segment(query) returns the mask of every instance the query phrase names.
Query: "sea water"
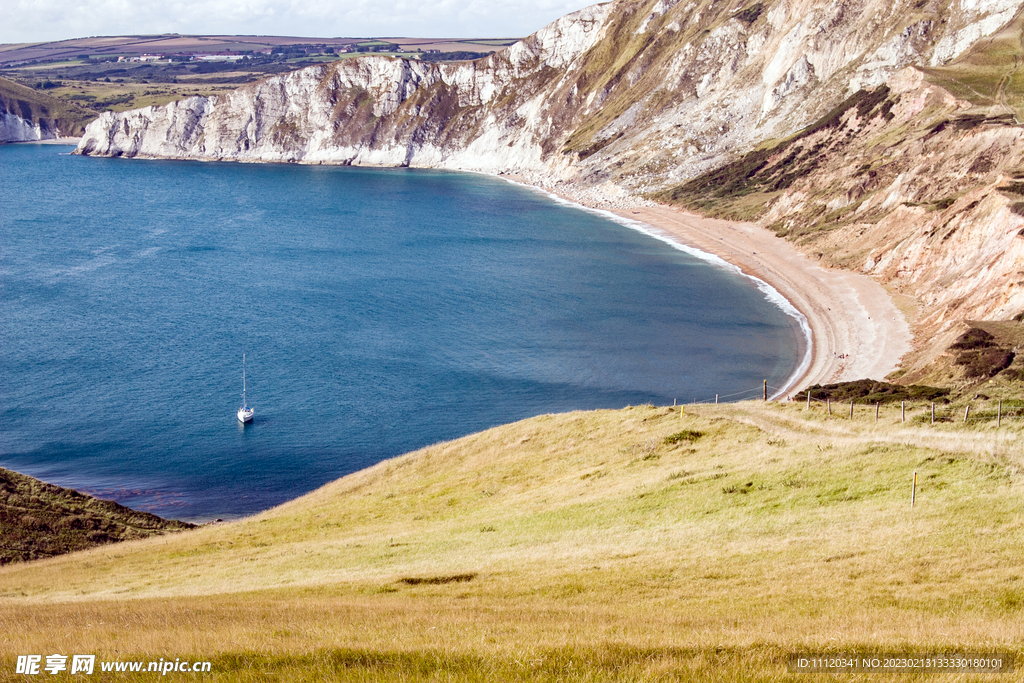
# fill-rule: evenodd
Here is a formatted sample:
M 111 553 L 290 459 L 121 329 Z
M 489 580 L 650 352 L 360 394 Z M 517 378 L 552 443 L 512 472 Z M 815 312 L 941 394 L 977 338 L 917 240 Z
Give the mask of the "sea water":
M 481 175 L 437 171 L 81 158 L 62 145 L 0 145 L 0 466 L 170 517 L 197 520 L 249 514 L 291 499 L 338 477 L 419 447 L 543 413 L 756 395 L 763 380 L 781 387 L 802 359 L 806 344 L 796 320 L 768 301 L 750 280 L 599 215 L 554 202 L 539 192 Z M 241 402 L 243 352 L 254 422 L 242 427 L 234 415 Z

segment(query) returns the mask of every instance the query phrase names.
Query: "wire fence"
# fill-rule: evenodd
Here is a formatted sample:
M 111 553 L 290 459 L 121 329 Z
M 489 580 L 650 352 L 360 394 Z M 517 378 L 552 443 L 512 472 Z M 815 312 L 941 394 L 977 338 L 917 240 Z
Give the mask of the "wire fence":
M 769 399 L 773 399 L 781 394 L 782 389 L 764 383 L 764 384 L 753 389 L 740 391 L 727 394 L 717 394 L 713 397 L 701 399 L 692 399 L 690 404 L 717 404 L 720 402 L 727 402 L 760 398 Z
M 869 401 L 865 399 L 848 399 L 834 401 L 828 398 L 815 398 L 812 392 L 806 391 L 789 398 L 793 403 L 805 402 L 805 410 L 823 410 L 829 418 L 857 421 L 891 421 L 920 424 L 979 423 L 994 422 L 998 428 L 1004 423 L 1024 420 L 1024 401 L 1016 400 L 1009 401 L 989 399 L 954 405 L 948 403 L 925 401 Z M 765 384 L 751 389 L 720 395 L 716 394 L 713 398 L 695 399 L 681 405 L 704 405 L 754 399 L 773 400 L 782 393 L 782 389 Z

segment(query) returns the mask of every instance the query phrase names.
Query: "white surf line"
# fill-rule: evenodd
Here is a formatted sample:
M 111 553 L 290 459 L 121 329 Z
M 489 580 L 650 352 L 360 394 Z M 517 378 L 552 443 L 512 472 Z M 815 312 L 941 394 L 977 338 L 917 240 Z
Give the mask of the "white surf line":
M 682 243 L 671 233 L 641 221 L 620 216 L 610 211 L 586 206 L 561 197 L 543 188 L 516 181 L 496 174 L 484 174 L 494 176 L 512 184 L 542 193 L 557 203 L 586 211 L 603 217 L 623 226 L 645 234 L 689 255 L 743 277 L 752 281 L 768 302 L 772 304 L 797 321 L 804 335 L 806 343 L 805 353 L 798 366 L 781 388 L 768 398 L 774 400 L 784 395 L 809 368 L 813 358 L 813 336 L 807 317 L 777 290 L 765 281 L 755 276 L 745 273 L 737 266 L 714 254 L 709 253 Z

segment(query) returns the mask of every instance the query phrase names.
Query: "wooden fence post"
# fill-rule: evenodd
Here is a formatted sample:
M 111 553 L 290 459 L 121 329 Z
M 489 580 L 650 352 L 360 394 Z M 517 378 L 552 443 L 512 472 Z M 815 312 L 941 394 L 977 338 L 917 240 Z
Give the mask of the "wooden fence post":
M 933 401 L 931 404 L 931 424 L 934 424 L 935 420 L 935 405 Z
M 880 403 L 876 401 L 875 421 L 877 422 L 879 418 L 879 411 Z
M 811 397 L 811 393 L 808 389 L 807 394 L 806 410 L 809 410 L 810 406 Z
M 719 394 L 716 394 L 715 403 L 717 406 L 719 403 Z
M 905 422 L 905 401 L 901 401 L 901 420 L 904 424 Z
M 851 400 L 850 407 L 850 421 L 852 422 L 854 418 L 854 402 L 855 401 Z
M 828 415 L 831 416 L 832 414 L 831 408 L 830 399 L 826 399 L 827 407 L 828 411 Z
M 998 429 L 1001 425 L 1001 405 L 1002 403 L 1001 398 L 998 403 L 997 422 L 997 427 Z
M 767 380 L 765 378 L 764 382 L 763 387 L 763 400 L 766 401 L 768 400 L 767 384 Z
M 916 503 L 916 488 L 918 476 L 916 471 L 914 471 L 912 489 L 912 510 Z
M 966 423 L 968 419 L 970 407 L 970 404 L 968 404 L 965 409 L 964 420 L 963 418 L 964 423 Z

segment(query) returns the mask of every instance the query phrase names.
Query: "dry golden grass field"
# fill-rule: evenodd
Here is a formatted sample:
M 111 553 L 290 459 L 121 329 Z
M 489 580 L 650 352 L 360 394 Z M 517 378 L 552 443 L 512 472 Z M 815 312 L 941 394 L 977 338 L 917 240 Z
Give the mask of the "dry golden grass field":
M 787 674 L 786 657 L 796 651 L 1005 651 L 1020 656 L 1024 642 L 1024 426 L 1018 421 L 928 424 L 918 407 L 904 424 L 891 406 L 876 423 L 873 410 L 830 417 L 818 406 L 751 402 L 716 406 L 647 407 L 541 416 L 417 451 L 336 481 L 298 500 L 252 518 L 0 569 L 0 680 L 32 680 L 14 672 L 17 654 L 92 653 L 100 660 L 209 660 L 211 673 L 44 675 L 45 679 L 269 681 L 471 681 L 864 680 L 867 676 Z M 888 675 L 882 680 L 1023 680 L 1011 675 Z M 919 473 L 915 508 L 910 507 L 913 472 Z

